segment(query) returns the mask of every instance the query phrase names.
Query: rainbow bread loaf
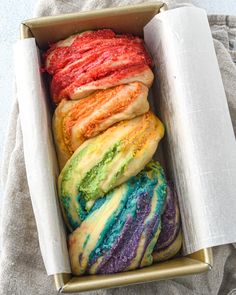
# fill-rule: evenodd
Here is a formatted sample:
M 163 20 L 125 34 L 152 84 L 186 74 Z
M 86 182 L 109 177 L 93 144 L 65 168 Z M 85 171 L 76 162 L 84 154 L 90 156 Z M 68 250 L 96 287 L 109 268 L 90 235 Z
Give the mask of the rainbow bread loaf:
M 180 217 L 176 194 L 172 186 L 167 183 L 163 169 L 159 163 L 151 160 L 164 134 L 164 127 L 160 120 L 149 110 L 148 91 L 152 84 L 154 76 L 150 68 L 152 61 L 141 38 L 125 34 L 116 34 L 111 30 L 105 29 L 77 34 L 52 45 L 45 55 L 45 69 L 51 76 L 51 96 L 57 106 L 53 119 L 53 130 L 58 159 L 61 170 L 58 180 L 58 193 L 63 216 L 70 233 L 68 240 L 68 247 L 72 271 L 74 275 L 93 274 L 108 274 L 131 270 L 150 265 L 155 261 L 167 260 L 177 254 L 181 247 L 182 239 L 180 224 Z
M 96 199 L 103 196 L 110 190 L 129 179 L 130 177 L 138 174 L 151 159 L 156 150 L 158 144 L 164 133 L 163 125 L 153 113 L 149 112 L 130 120 L 122 121 L 114 125 L 99 135 L 84 142 L 74 153 L 61 172 L 59 179 L 59 196 L 62 206 L 65 218 L 70 229 L 74 229 L 79 226 L 84 217 L 85 211 L 90 209 Z
M 153 249 L 160 233 L 161 225 L 161 215 L 163 211 L 165 203 L 167 186 L 163 168 L 156 162 L 151 162 L 136 176 L 132 177 L 126 182 L 114 189 L 103 198 L 96 201 L 91 210 L 82 223 L 69 237 L 69 250 L 72 272 L 77 275 L 81 275 L 85 273 L 95 274 L 99 273 L 103 274 L 119 272 L 138 268 L 152 264 L 153 260 L 152 255 Z

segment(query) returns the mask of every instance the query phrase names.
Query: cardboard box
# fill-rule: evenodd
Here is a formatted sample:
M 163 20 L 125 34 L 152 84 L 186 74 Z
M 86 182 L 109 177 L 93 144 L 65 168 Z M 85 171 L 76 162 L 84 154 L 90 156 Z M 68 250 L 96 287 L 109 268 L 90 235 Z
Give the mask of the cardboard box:
M 141 36 L 143 35 L 143 28 L 152 18 L 155 15 L 166 9 L 166 5 L 162 3 L 157 3 L 153 4 L 144 4 L 132 6 L 113 8 L 88 12 L 46 17 L 38 18 L 25 21 L 21 24 L 21 39 L 34 37 L 39 48 L 43 50 L 47 48 L 48 43 L 52 43 L 65 38 L 75 33 L 87 30 L 92 30 L 106 28 L 110 28 L 117 32 L 124 33 L 129 33 Z M 117 287 L 132 284 L 142 283 L 166 279 L 205 272 L 212 268 L 212 251 L 208 248 L 184 257 L 175 258 L 165 262 L 153 264 L 153 265 L 142 269 L 121 273 L 106 275 L 90 275 L 79 277 L 72 276 L 71 274 L 58 274 L 54 275 L 55 284 L 58 291 L 64 293 L 88 291 L 96 289 Z

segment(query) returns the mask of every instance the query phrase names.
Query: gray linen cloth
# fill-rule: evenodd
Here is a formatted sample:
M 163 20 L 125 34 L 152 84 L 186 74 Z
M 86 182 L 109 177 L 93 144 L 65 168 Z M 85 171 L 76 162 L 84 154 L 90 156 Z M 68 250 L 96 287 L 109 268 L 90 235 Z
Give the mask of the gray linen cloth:
M 37 235 L 37 231 L 32 209 L 25 169 L 23 152 L 22 137 L 17 100 L 13 104 L 5 149 L 2 177 L 5 190 L 2 207 L 2 220 L 0 230 L 0 235 L 2 239 L 0 263 L 0 294 L 6 295 L 21 294 L 40 294 L 47 295 L 56 294 L 53 278 L 46 275 L 39 248 Z M 195 294 L 232 294 L 236 294 L 236 245 L 228 245 L 214 248 L 214 265 L 213 270 L 207 273 L 181 278 L 133 286 L 90 292 L 85 294 L 131 294 L 175 294 Z M 229 106 L 235 133 L 236 130 L 236 17 L 230 16 L 216 16 L 209 16 L 209 21 L 214 39 L 216 51 Z M 38 4 L 36 11 L 36 16 L 42 16 L 81 11 L 133 3 L 140 3 L 144 1 L 95 0 L 87 1 L 41 0 Z

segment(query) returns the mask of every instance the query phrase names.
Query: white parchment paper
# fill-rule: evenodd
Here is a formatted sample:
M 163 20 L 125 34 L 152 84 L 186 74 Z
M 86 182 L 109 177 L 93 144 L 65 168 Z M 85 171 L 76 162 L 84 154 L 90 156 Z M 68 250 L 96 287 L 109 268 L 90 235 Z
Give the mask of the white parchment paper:
M 161 116 L 166 126 L 166 139 L 167 143 L 165 152 L 169 154 L 171 169 L 178 191 L 184 235 L 184 254 L 189 254 L 202 248 L 236 242 L 236 144 L 226 98 L 214 49 L 213 42 L 205 11 L 199 8 L 183 7 L 161 13 L 155 16 L 144 29 L 145 41 L 155 61 L 156 88 L 160 91 L 161 95 L 159 103 Z
M 24 149 L 24 153 L 28 182 L 32 203 L 37 225 L 40 247 L 46 270 L 48 275 L 59 273 L 69 273 L 71 272 L 66 241 L 65 231 L 58 202 L 56 189 L 57 173 L 57 166 L 51 132 L 51 120 L 48 113 L 48 107 L 40 72 L 40 61 L 37 48 L 35 43 L 35 39 L 32 38 L 18 41 L 14 48 L 15 70 L 20 116 L 23 137 Z

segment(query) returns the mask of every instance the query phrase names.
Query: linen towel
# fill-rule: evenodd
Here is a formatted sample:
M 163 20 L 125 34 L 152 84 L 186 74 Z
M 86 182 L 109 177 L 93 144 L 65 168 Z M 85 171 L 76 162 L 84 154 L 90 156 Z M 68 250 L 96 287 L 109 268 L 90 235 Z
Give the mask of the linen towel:
M 2 216 L 0 228 L 1 245 L 0 268 L 0 294 L 8 295 L 19 294 L 37 294 L 50 295 L 56 294 L 53 278 L 46 275 L 39 248 L 37 235 L 37 231 L 32 209 L 25 170 L 22 137 L 17 100 L 17 97 L 13 103 L 10 119 L 2 169 L 2 180 L 4 187 L 4 194 L 2 206 Z M 229 294 L 236 294 L 236 244 L 217 247 L 213 248 L 214 260 L 213 270 L 207 273 L 176 279 L 107 290 L 102 290 L 85 293 L 90 295 L 97 294 L 107 295 L 114 294 L 163 294 L 167 295 L 172 294 L 176 295 L 181 294 L 191 295 L 200 294 Z M 236 16 L 221 16 L 215 15 L 209 17 L 217 55 L 235 133 L 236 131 Z M 42 16 L 104 8 L 110 6 L 119 6 L 134 3 L 140 3 L 144 1 L 94 0 L 85 1 L 47 0 L 39 0 L 35 16 Z

